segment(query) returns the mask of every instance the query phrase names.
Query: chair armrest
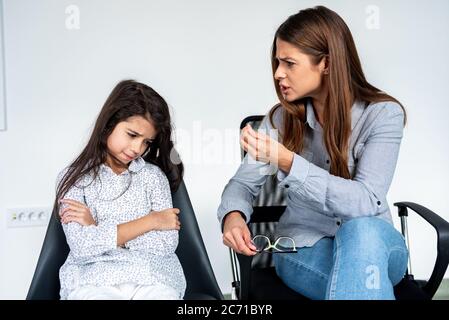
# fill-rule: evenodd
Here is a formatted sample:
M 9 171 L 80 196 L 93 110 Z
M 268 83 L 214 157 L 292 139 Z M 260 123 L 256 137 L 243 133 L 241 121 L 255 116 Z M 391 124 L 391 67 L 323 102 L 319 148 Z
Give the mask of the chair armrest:
M 449 262 L 449 223 L 438 215 L 430 210 L 418 204 L 410 202 L 398 202 L 393 204 L 399 208 L 399 216 L 407 216 L 408 214 L 407 208 L 411 209 L 419 215 L 431 225 L 433 226 L 437 233 L 437 256 L 434 268 L 430 278 L 426 285 L 422 289 L 432 297 L 433 297 L 441 282 L 447 269 Z

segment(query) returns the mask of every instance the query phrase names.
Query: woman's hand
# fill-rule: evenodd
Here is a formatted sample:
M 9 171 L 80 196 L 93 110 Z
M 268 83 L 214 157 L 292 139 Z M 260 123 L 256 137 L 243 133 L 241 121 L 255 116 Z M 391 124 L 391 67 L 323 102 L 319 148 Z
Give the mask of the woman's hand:
M 250 231 L 245 221 L 241 215 L 239 211 L 234 211 L 229 213 L 225 217 L 223 232 L 223 243 L 237 252 L 248 256 L 252 256 L 256 254 L 256 248 L 252 242 L 251 237 Z
M 70 222 L 76 222 L 84 226 L 92 225 L 96 225 L 96 221 L 93 218 L 89 208 L 82 203 L 74 200 L 68 199 L 62 199 L 61 201 L 66 207 L 61 210 L 59 214 L 61 219 L 62 223 L 66 224 Z
M 240 146 L 255 159 L 262 162 L 269 163 L 278 167 L 285 172 L 289 174 L 293 160 L 294 153 L 286 148 L 280 143 L 271 138 L 271 137 L 260 132 L 256 132 L 249 124 L 242 129 L 240 141 Z
M 181 225 L 179 220 L 179 216 L 180 210 L 176 208 L 170 208 L 160 211 L 152 211 L 148 216 L 149 221 L 152 230 L 180 230 Z

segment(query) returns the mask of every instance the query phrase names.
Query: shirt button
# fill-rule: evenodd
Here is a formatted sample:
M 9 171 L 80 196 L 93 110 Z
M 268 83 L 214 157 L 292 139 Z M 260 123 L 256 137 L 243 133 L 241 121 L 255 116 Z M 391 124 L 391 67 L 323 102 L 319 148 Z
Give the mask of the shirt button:
M 289 188 L 289 185 L 287 184 L 286 183 L 285 188 Z
M 379 201 L 377 201 L 377 205 L 380 206 L 381 204 L 381 202 Z
M 340 223 L 342 222 L 338 221 L 336 222 L 337 226 L 340 226 L 342 224 Z
M 328 160 L 326 160 L 326 163 L 329 164 L 331 162 Z

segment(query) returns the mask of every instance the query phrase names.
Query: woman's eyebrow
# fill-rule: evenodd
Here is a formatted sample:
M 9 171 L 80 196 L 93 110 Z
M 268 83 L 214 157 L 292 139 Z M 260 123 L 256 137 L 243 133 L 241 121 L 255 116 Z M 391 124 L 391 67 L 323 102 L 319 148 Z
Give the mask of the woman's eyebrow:
M 277 57 L 278 60 L 285 61 L 292 61 L 296 62 L 297 61 L 293 58 L 288 56 L 286 57 Z

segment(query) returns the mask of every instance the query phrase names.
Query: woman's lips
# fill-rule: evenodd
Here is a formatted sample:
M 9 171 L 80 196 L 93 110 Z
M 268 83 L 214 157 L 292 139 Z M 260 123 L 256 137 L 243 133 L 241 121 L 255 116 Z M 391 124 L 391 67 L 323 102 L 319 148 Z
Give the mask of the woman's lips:
M 284 85 L 280 85 L 280 87 L 282 94 L 286 94 L 290 88 L 290 87 Z

